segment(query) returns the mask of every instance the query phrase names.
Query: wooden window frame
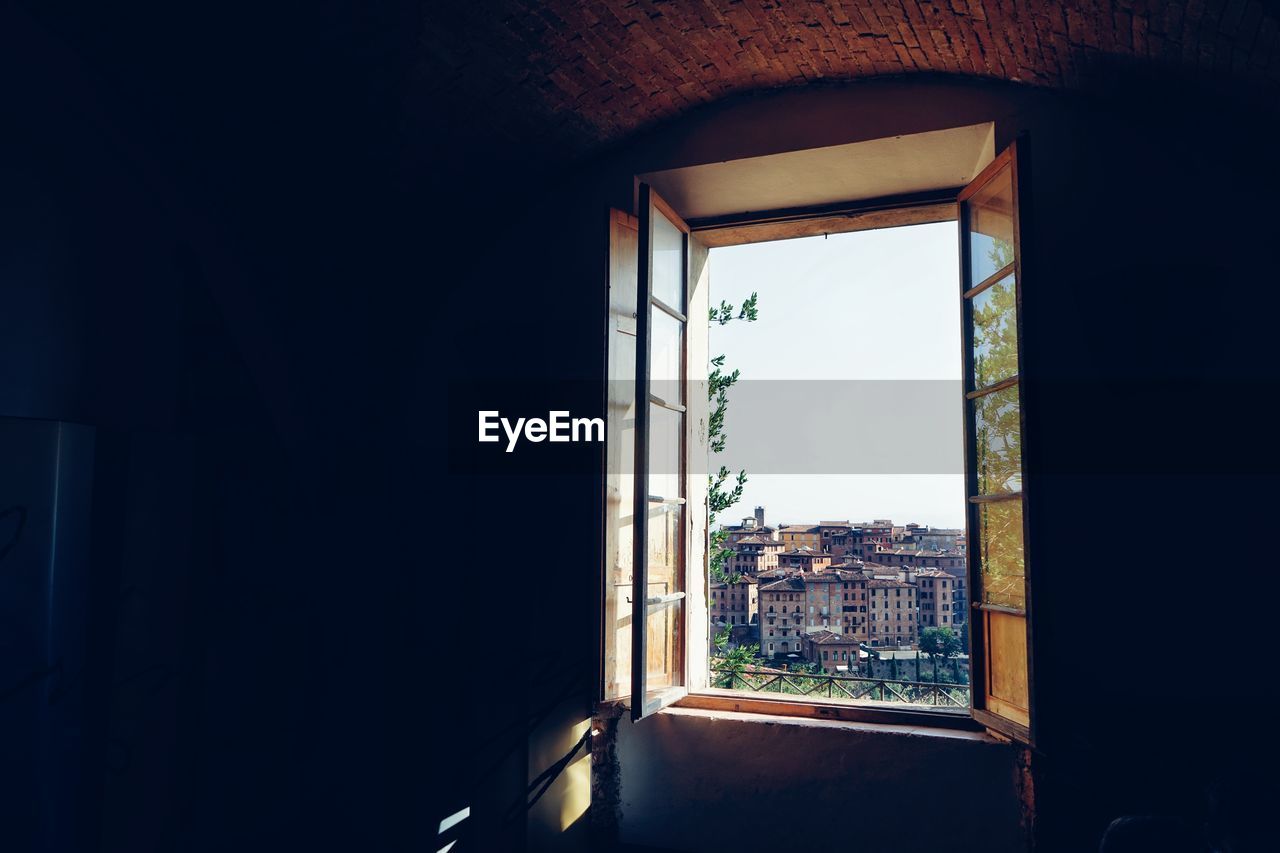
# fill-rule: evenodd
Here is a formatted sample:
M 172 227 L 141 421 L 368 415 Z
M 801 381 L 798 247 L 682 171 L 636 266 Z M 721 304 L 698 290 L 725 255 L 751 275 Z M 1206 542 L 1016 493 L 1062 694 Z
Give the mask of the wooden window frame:
M 636 396 L 634 437 L 635 465 L 633 506 L 632 669 L 631 714 L 636 721 L 658 710 L 686 694 L 688 682 L 687 657 L 683 650 L 688 641 L 689 517 L 693 509 L 687 499 L 688 463 L 688 378 L 690 267 L 690 227 L 648 184 L 641 184 L 639 196 L 640 214 L 638 257 Z M 648 596 L 649 508 L 654 504 L 672 503 L 682 508 L 675 555 L 676 575 L 684 575 L 680 589 L 659 597 Z M 650 494 L 650 407 L 656 405 L 680 414 L 679 465 L 676 496 Z M 667 401 L 651 393 L 652 315 L 655 310 L 666 314 L 681 324 L 678 385 L 682 400 Z M 671 306 L 654 296 L 651 257 L 657 211 L 681 232 L 681 272 L 679 305 Z M 653 695 L 648 688 L 648 616 L 662 609 L 672 609 L 675 614 L 675 642 L 672 649 L 672 685 Z
M 823 206 L 782 209 L 751 216 L 686 221 L 645 184 L 639 186 L 641 211 L 650 200 L 685 233 L 685 267 L 688 271 L 689 238 L 697 236 L 708 248 L 955 220 L 964 235 L 964 201 L 1009 163 L 1013 162 L 1016 199 L 1014 272 L 1016 289 L 1019 377 L 1025 376 L 1022 361 L 1022 314 L 1021 295 L 1023 248 L 1021 216 L 1025 216 L 1026 181 L 1018 179 L 1016 149 L 1013 145 L 998 154 L 969 185 L 926 193 Z M 978 706 L 980 693 L 985 699 L 985 660 L 980 625 L 975 619 L 981 594 L 974 520 L 979 501 L 966 499 L 966 556 L 969 585 L 970 708 L 961 710 L 922 707 L 896 708 L 803 698 L 776 697 L 705 687 L 676 688 L 681 694 L 672 704 L 679 707 L 877 724 L 922 726 L 970 731 L 991 730 L 1024 742 L 1033 743 L 1034 713 L 1029 727 L 1021 727 Z M 1000 280 L 999 273 L 969 290 L 962 287 L 962 343 L 966 384 L 971 373 L 969 297 Z M 966 495 L 977 478 L 970 412 L 964 414 Z M 645 632 L 633 624 L 632 681 L 644 675 L 644 647 L 634 639 Z M 647 253 L 651 234 L 640 228 L 640 281 L 647 281 L 650 299 L 652 286 Z M 1031 672 L 1030 568 L 1027 573 L 1028 681 L 1034 708 L 1034 679 Z M 633 533 L 634 561 L 647 544 L 647 517 L 641 522 L 637 513 L 638 528 Z M 1024 451 L 1023 478 L 1023 514 L 1024 556 L 1029 543 Z M 662 706 L 658 703 L 630 702 L 634 720 Z M 968 246 L 963 238 L 960 242 L 960 274 L 964 277 L 969 261 Z M 647 356 L 642 360 L 637 351 L 637 379 L 641 364 L 648 364 L 647 321 L 643 338 L 637 337 Z M 1025 449 L 1025 406 L 1020 406 L 1020 428 Z M 682 540 L 682 563 L 688 573 L 688 543 Z M 641 426 L 637 417 L 636 459 L 640 460 Z M 688 445 L 686 441 L 681 456 L 682 473 L 687 471 Z M 687 627 L 690 601 L 687 597 L 680 616 Z M 682 368 L 687 378 L 687 326 Z M 681 680 L 687 686 L 693 681 L 686 669 Z M 641 576 L 637 570 L 635 589 L 640 590 Z M 690 282 L 686 272 L 685 295 L 687 301 Z M 688 656 L 683 655 L 679 665 L 687 668 Z
M 994 731 L 1028 745 L 1035 745 L 1035 696 L 1031 561 L 1029 557 L 1030 534 L 1026 442 L 1027 437 L 1023 321 L 1023 263 L 1025 244 L 1023 237 L 1027 190 L 1025 175 L 1019 175 L 1020 162 L 1025 163 L 1027 144 L 1025 136 L 1005 147 L 957 196 L 957 221 L 960 239 L 962 348 L 965 412 L 966 551 L 969 613 L 971 712 L 975 720 Z M 1020 491 L 980 495 L 978 481 L 975 413 L 970 401 L 1016 386 L 1019 392 Z M 1019 501 L 1022 509 L 1022 533 L 1024 606 L 1022 610 L 983 603 L 983 592 L 979 519 L 983 504 Z M 982 388 L 969 388 L 974 379 L 972 299 L 1013 273 L 1014 278 L 1017 373 Z M 969 281 L 972 273 L 967 202 L 1008 167 L 1010 171 L 1013 194 L 1013 261 L 975 284 Z M 994 711 L 987 704 L 994 700 L 988 694 L 990 675 L 988 667 L 989 627 L 986 613 L 1019 614 L 1025 621 L 1028 702 L 1026 726 Z

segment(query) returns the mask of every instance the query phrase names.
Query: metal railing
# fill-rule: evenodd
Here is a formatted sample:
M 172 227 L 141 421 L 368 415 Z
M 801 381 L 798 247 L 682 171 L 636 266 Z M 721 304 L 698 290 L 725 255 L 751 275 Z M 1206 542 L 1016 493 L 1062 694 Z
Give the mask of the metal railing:
M 716 688 L 857 701 L 876 701 L 968 709 L 971 701 L 969 685 L 905 681 L 819 673 L 788 672 L 772 670 L 713 668 L 711 686 Z

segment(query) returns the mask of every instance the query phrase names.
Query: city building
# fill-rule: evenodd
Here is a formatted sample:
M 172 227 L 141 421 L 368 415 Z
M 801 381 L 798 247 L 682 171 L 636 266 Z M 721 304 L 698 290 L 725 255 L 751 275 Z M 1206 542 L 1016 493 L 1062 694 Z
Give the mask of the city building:
M 910 523 L 906 527 L 899 543 L 902 547 L 942 552 L 959 550 L 959 545 L 963 538 L 963 531 L 959 529 L 947 528 L 935 528 L 925 525 Z
M 777 555 L 777 564 L 780 568 L 805 572 L 821 571 L 825 567 L 832 563 L 832 556 L 806 546 L 789 550 L 780 551 Z
M 905 548 L 887 548 L 879 547 L 867 558 L 877 563 L 895 568 L 908 566 L 919 569 L 924 568 L 939 568 L 955 574 L 964 574 L 966 570 L 966 555 L 957 551 L 939 551 L 927 549 Z
M 726 560 L 725 569 L 728 573 L 748 574 L 755 575 L 777 568 L 779 564 L 778 556 L 785 548 L 782 542 L 758 535 L 747 535 L 735 541 L 730 547 L 734 553 Z
M 822 551 L 821 528 L 815 524 L 794 524 L 781 526 L 778 531 L 778 537 L 788 549 L 794 549 L 807 547 L 817 552 Z
M 868 604 L 868 642 L 870 646 L 908 647 L 915 644 L 917 633 L 916 586 L 903 580 L 878 578 L 867 580 Z
M 830 553 L 834 539 L 838 536 L 847 536 L 852 529 L 849 521 L 820 521 L 818 525 L 820 548 L 824 553 Z
M 949 573 L 938 569 L 925 569 L 916 573 L 915 577 L 919 607 L 919 627 L 946 627 L 957 628 L 957 615 L 954 607 L 957 590 L 956 586 L 958 579 Z
M 755 577 L 742 575 L 735 583 L 722 582 L 710 584 L 709 592 L 710 614 L 713 624 L 736 626 L 741 625 L 749 625 L 755 622 L 758 609 L 758 583 Z
M 805 625 L 806 594 L 805 585 L 799 573 L 759 586 L 759 602 L 760 648 L 762 656 L 768 658 L 801 652 L 800 637 Z
M 838 557 L 853 557 L 864 560 L 873 557 L 878 548 L 891 548 L 893 544 L 892 535 L 893 526 L 891 521 L 886 518 L 873 521 L 850 525 L 848 532 L 833 532 L 831 543 L 831 554 Z
M 724 543 L 726 547 L 731 547 L 742 539 L 755 536 L 767 540 L 776 541 L 778 537 L 776 528 L 765 525 L 765 508 L 757 506 L 752 516 L 743 517 L 741 524 L 733 525 L 723 525 L 720 529 L 727 534 Z
M 802 655 L 807 661 L 818 664 L 822 671 L 831 674 L 843 672 L 855 672 L 858 668 L 859 642 L 855 639 L 826 630 L 803 633 L 801 639 Z

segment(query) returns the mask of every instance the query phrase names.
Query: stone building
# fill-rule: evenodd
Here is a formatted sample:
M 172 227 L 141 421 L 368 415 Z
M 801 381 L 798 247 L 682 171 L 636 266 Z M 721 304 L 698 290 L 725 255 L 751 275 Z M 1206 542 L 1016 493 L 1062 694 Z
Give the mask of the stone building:
M 868 644 L 872 646 L 909 647 L 914 645 L 917 635 L 916 586 L 903 580 L 874 578 L 867 581 L 868 601 Z
M 756 575 L 777 568 L 779 564 L 778 556 L 784 549 L 783 543 L 758 535 L 748 535 L 736 540 L 732 545 L 733 555 L 726 560 L 725 572 Z
M 754 624 L 758 610 L 758 584 L 756 578 L 743 574 L 735 583 L 723 582 L 711 584 L 709 591 L 710 617 L 713 624 L 734 626 Z
M 919 605 L 919 627 L 944 627 L 957 628 L 959 616 L 955 610 L 958 578 L 947 572 L 936 569 L 926 569 L 916 573 L 917 598 Z
M 877 548 L 868 559 L 880 564 L 896 568 L 906 567 L 921 568 L 938 568 L 957 574 L 964 574 L 966 570 L 966 555 L 958 551 L 938 551 L 926 549 L 906 548 Z
M 797 574 L 762 585 L 759 589 L 759 616 L 761 655 L 770 658 L 800 652 L 800 635 L 805 628 L 806 593 L 804 581 Z
M 777 554 L 777 566 L 784 569 L 805 572 L 814 572 L 819 571 L 832 564 L 832 556 L 806 546 L 782 551 Z
M 824 629 L 801 635 L 802 655 L 806 661 L 818 664 L 823 672 L 833 674 L 858 671 L 859 644 L 857 640 Z
M 792 524 L 780 527 L 778 531 L 778 537 L 788 549 L 809 548 L 816 552 L 822 552 L 821 527 L 816 524 Z

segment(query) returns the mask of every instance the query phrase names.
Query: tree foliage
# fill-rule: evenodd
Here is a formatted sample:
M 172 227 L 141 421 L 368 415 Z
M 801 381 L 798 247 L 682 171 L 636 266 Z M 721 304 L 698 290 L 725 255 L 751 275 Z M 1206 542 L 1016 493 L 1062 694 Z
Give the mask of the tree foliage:
M 933 658 L 949 659 L 961 653 L 962 649 L 959 637 L 948 627 L 927 627 L 920 633 L 919 644 L 920 650 Z
M 946 660 L 960 654 L 963 648 L 960 638 L 954 633 L 950 627 L 926 627 L 921 633 L 919 640 L 919 647 L 921 651 L 929 655 L 932 661 L 934 682 L 937 683 L 939 679 L 938 666 L 939 659 Z
M 746 471 L 740 470 L 736 475 L 723 465 L 709 477 L 708 512 L 708 523 L 712 531 L 710 535 L 710 575 L 713 581 L 737 581 L 736 576 L 731 579 L 724 569 L 733 551 L 723 545 L 728 533 L 715 527 L 718 515 L 733 506 L 740 499 L 747 480 Z M 740 380 L 740 370 L 725 371 L 725 355 L 721 354 L 711 359 L 712 370 L 709 377 L 708 391 L 712 409 L 708 423 L 708 441 L 710 452 L 716 454 L 723 452 L 726 443 L 725 420 L 728 404 L 728 390 Z M 755 322 L 758 318 L 758 293 L 753 292 L 738 308 L 724 301 L 709 310 L 709 322 L 724 325 L 732 321 Z
M 753 665 L 759 653 L 759 643 L 727 649 L 731 634 L 731 627 L 725 626 L 714 635 L 715 652 L 712 657 L 711 666 L 713 673 L 712 686 L 730 689 L 734 682 L 734 674 L 742 672 Z

